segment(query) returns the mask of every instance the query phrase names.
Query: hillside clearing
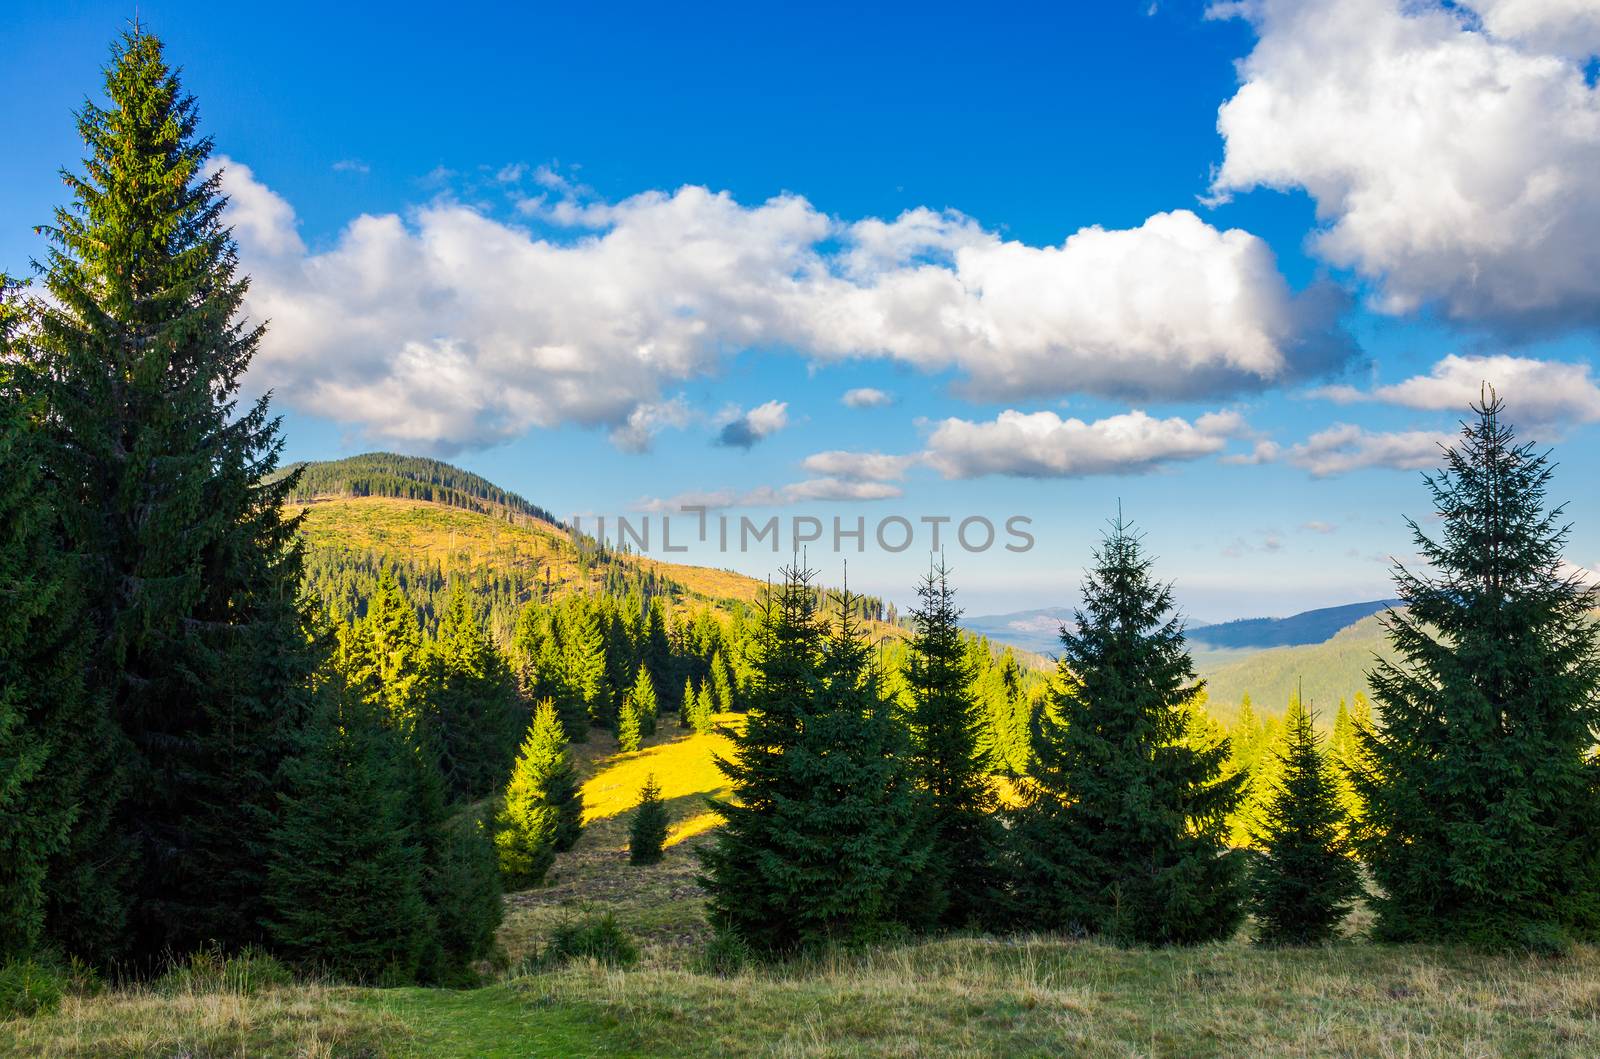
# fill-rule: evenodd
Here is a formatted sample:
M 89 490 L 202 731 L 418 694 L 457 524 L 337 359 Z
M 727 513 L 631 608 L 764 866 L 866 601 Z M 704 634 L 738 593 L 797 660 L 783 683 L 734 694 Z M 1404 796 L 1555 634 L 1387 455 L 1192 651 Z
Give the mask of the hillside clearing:
M 1312 950 L 1260 950 L 1244 940 L 1184 950 L 1128 950 L 1065 938 L 945 938 L 832 955 L 799 965 L 748 968 L 725 978 L 703 972 L 698 961 L 706 933 L 692 849 L 708 836 L 683 824 L 704 814 L 703 797 L 723 789 L 711 756 L 727 748 L 722 736 L 687 734 L 665 717 L 658 735 L 636 754 L 619 754 L 604 732 L 576 748 L 588 807 L 586 833 L 572 852 L 562 855 L 547 887 L 510 896 L 502 939 L 515 968 L 561 919 L 608 910 L 641 942 L 641 964 L 623 972 L 584 962 L 543 974 L 515 975 L 476 990 L 375 989 L 306 985 L 254 993 L 117 990 L 92 998 L 68 997 L 58 1014 L 0 1024 L 0 1053 L 45 1056 L 298 1056 L 501 1057 L 613 1055 L 668 1056 L 1230 1056 L 1587 1056 L 1600 1054 L 1600 949 L 1583 946 L 1564 959 L 1497 957 L 1444 948 L 1381 946 L 1355 941 Z M 631 868 L 624 853 L 628 811 L 646 772 L 661 782 L 678 828 L 661 865 Z

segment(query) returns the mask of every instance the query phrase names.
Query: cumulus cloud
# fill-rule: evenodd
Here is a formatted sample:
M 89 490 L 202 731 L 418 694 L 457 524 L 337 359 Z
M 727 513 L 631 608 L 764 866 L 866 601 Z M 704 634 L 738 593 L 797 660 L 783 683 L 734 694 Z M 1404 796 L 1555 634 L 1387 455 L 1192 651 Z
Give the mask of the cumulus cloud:
M 1218 230 L 1187 210 L 1159 213 L 1130 230 L 1085 228 L 1054 247 L 1007 241 L 957 213 L 913 210 L 893 220 L 837 221 L 790 194 L 750 206 L 697 186 L 604 203 L 549 169 L 532 175 L 554 197 L 526 200 L 526 215 L 556 232 L 517 226 L 443 197 L 403 215 L 362 215 L 315 251 L 302 244 L 292 208 L 242 164 L 220 159 L 244 268 L 253 278 L 246 311 L 272 323 L 251 377 L 304 410 L 362 426 L 370 436 L 439 449 L 495 443 L 537 428 L 569 423 L 625 429 L 631 415 L 675 384 L 710 373 L 741 349 L 788 349 L 817 360 L 872 356 L 964 374 L 970 390 L 990 395 L 1093 394 L 1176 398 L 1254 390 L 1312 377 L 1346 361 L 1353 348 L 1338 323 L 1344 297 L 1327 286 L 1291 292 L 1265 242 L 1243 230 Z
M 892 404 L 894 399 L 892 395 L 880 389 L 868 387 L 850 389 L 845 392 L 841 399 L 841 403 L 847 407 L 859 409 L 882 407 Z
M 1351 424 L 1337 424 L 1291 447 L 1287 454 L 1288 462 L 1310 472 L 1313 477 L 1324 478 L 1369 468 L 1420 470 L 1439 466 L 1442 459 L 1441 448 L 1456 440 L 1452 434 L 1421 431 L 1384 433 L 1372 432 Z
M 657 434 L 664 428 L 680 428 L 688 424 L 693 415 L 687 401 L 680 395 L 666 401 L 640 403 L 633 408 L 623 423 L 612 429 L 610 439 L 620 449 L 631 452 L 645 452 L 650 450 Z
M 1600 199 L 1592 188 L 1600 160 L 1600 93 L 1587 82 L 1583 59 L 1600 44 L 1600 15 L 1591 0 L 1473 0 L 1451 4 L 1427 0 L 1253 0 L 1215 6 L 1213 14 L 1248 16 L 1258 30 L 1258 44 L 1240 66 L 1242 86 L 1218 113 L 1226 153 L 1212 185 L 1216 197 L 1254 188 L 1303 189 L 1314 198 L 1322 225 L 1311 243 L 1317 254 L 1374 282 L 1378 308 L 1397 314 L 1434 304 L 1447 318 L 1517 331 L 1600 323 Z
M 787 403 L 773 400 L 745 411 L 733 410 L 728 416 L 715 440 L 716 444 L 726 447 L 735 447 L 748 450 L 758 442 L 788 426 Z
M 947 478 L 971 478 L 989 475 L 1032 477 L 1074 477 L 1147 472 L 1166 462 L 1198 459 L 1222 451 L 1229 439 L 1246 431 L 1242 420 L 1234 413 L 1214 413 L 1190 422 L 1181 418 L 1156 419 L 1139 410 L 1090 422 L 1075 418 L 1064 419 L 1049 411 L 1028 414 L 1008 409 L 991 422 L 973 422 L 956 418 L 944 419 L 931 434 L 925 459 Z
M 921 458 L 914 455 L 893 455 L 876 452 L 867 453 L 835 450 L 813 454 L 802 461 L 802 467 L 812 473 L 845 479 L 875 481 L 900 481 Z
M 1340 403 L 1375 401 L 1423 410 L 1449 411 L 1464 414 L 1471 403 L 1479 399 L 1483 383 L 1491 384 L 1506 403 L 1508 420 L 1523 427 L 1553 429 L 1565 424 L 1600 422 L 1600 390 L 1591 377 L 1589 365 L 1503 355 L 1487 356 L 1450 355 L 1437 362 L 1428 374 L 1366 391 L 1347 386 L 1324 387 L 1314 392 Z

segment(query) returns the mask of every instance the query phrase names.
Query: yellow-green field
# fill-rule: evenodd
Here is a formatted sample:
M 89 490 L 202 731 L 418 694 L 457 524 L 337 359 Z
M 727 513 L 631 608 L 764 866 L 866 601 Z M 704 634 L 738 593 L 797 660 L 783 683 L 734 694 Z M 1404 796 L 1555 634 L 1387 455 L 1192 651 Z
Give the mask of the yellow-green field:
M 254 991 L 139 989 L 66 999 L 57 1014 L 0 1024 L 0 1053 L 45 1056 L 924 1056 L 1600 1056 L 1600 949 L 1582 947 L 1562 959 L 1493 956 L 1456 949 L 1377 946 L 1358 939 L 1311 950 L 1260 951 L 1245 940 L 1187 950 L 1142 951 L 1058 938 L 946 938 L 823 957 L 803 964 L 750 968 L 722 977 L 701 968 L 705 932 L 692 849 L 705 840 L 703 798 L 723 786 L 711 756 L 726 747 L 720 736 L 681 733 L 669 720 L 643 750 L 621 755 L 603 734 L 578 749 L 589 825 L 575 850 L 561 856 L 546 888 L 510 896 L 502 939 L 515 967 L 562 919 L 607 910 L 641 943 L 641 964 L 625 972 L 585 963 L 537 974 L 508 973 L 477 990 L 367 989 L 311 984 Z M 674 815 L 673 841 L 660 865 L 636 869 L 625 861 L 627 815 L 646 773 L 657 776 Z

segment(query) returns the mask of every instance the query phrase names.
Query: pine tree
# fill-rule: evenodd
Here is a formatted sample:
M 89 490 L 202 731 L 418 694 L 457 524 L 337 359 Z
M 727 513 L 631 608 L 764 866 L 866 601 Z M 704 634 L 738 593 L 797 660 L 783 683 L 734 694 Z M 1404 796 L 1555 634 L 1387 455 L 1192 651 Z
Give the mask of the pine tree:
M 385 727 L 376 709 L 355 695 L 333 694 L 308 734 L 304 751 L 289 764 L 284 805 L 269 860 L 269 928 L 275 948 L 291 960 L 356 981 L 413 981 L 433 928 L 422 891 L 420 857 L 412 839 L 411 787 L 401 764 L 407 749 L 394 732 Z
M 471 965 L 488 957 L 494 950 L 497 931 L 503 916 L 502 887 L 495 844 L 481 821 L 473 815 L 446 819 L 439 824 L 429 882 L 424 886 L 434 921 L 434 945 L 437 955 L 427 979 L 442 985 L 451 986 L 477 984 Z
M 918 586 L 919 605 L 911 614 L 916 627 L 905 672 L 911 700 L 906 716 L 911 738 L 911 770 L 927 796 L 933 840 L 931 866 L 942 892 L 943 922 L 952 925 L 967 925 L 992 909 L 995 865 L 1001 833 L 996 815 L 997 799 L 980 751 L 985 719 L 974 688 L 976 673 L 961 637 L 960 615 L 942 558 Z
M 345 647 L 346 660 L 342 663 L 352 683 L 376 705 L 381 706 L 390 725 L 416 743 L 425 722 L 425 688 L 421 687 L 425 671 L 424 639 L 414 606 L 406 599 L 392 568 L 383 570 L 358 630 Z
M 980 697 L 985 707 L 985 722 L 979 748 L 982 757 L 994 771 L 1013 776 L 1025 775 L 1028 767 L 1029 737 L 1032 710 L 1021 667 L 1012 648 L 1006 647 L 998 663 L 985 674 Z
M 1226 814 L 1238 804 L 1242 777 L 1224 778 L 1228 744 L 1199 749 L 1186 743 L 1191 704 L 1199 692 L 1169 586 L 1155 582 L 1137 536 L 1118 517 L 1084 581 L 1084 609 L 1076 615 L 1076 632 L 1064 629 L 1058 679 L 1051 707 L 1036 718 L 1033 736 L 1035 768 L 1010 844 L 1015 875 L 1012 913 L 1029 929 L 1088 932 L 1126 943 L 1183 944 L 1229 937 L 1242 918 L 1238 860 L 1227 852 Z
M 639 799 L 630 824 L 629 839 L 629 860 L 633 865 L 648 865 L 658 863 L 662 858 L 669 820 L 666 807 L 661 798 L 660 788 L 652 774 L 648 776 L 640 791 Z
M 501 873 L 509 890 L 527 889 L 541 884 L 550 867 L 557 850 L 575 843 L 581 804 L 560 723 L 551 702 L 540 703 L 516 763 L 495 822 L 494 840 L 499 854 Z
M 1421 576 L 1397 565 L 1396 584 L 1407 609 L 1387 613 L 1384 624 L 1399 661 L 1379 664 L 1370 677 L 1383 722 L 1357 737 L 1370 762 L 1355 778 L 1367 814 L 1361 845 L 1378 887 L 1376 934 L 1385 939 L 1466 939 L 1485 945 L 1559 946 L 1564 936 L 1600 937 L 1600 772 L 1590 755 L 1600 733 L 1600 635 L 1590 615 L 1597 597 L 1576 575 L 1564 571 L 1562 553 L 1569 534 L 1560 508 L 1545 509 L 1552 465 L 1502 422 L 1503 402 L 1487 389 L 1456 445 L 1445 452 L 1445 469 L 1425 478 L 1442 526 L 1437 540 L 1409 521 L 1418 552 L 1434 573 Z
M 897 929 L 907 915 L 926 906 L 917 892 L 926 875 L 930 850 L 920 802 L 906 768 L 907 741 L 882 693 L 854 619 L 855 597 L 841 596 L 838 632 L 829 639 L 817 611 L 811 571 L 790 567 L 775 601 L 768 605 L 747 724 L 735 738 L 735 756 L 717 761 L 733 787 L 733 799 L 710 801 L 724 822 L 712 844 L 699 850 L 712 925 L 765 953 L 781 953 L 835 941 L 850 943 L 871 940 Z
M 214 940 L 228 946 L 257 938 L 266 854 L 285 762 L 311 710 L 311 671 L 320 661 L 298 599 L 302 568 L 296 518 L 281 514 L 296 475 L 269 482 L 282 442 L 265 397 L 241 409 L 237 389 L 263 332 L 238 318 L 248 281 L 238 276 L 234 244 L 221 218 L 220 173 L 208 169 L 211 142 L 198 134 L 197 107 L 168 66 L 159 40 L 136 30 L 121 38 L 104 77 L 108 106 L 86 103 L 77 120 L 87 150 L 82 173 L 64 175 L 74 202 L 57 210 L 43 273 L 49 305 L 40 315 L 36 350 L 50 436 L 45 459 L 55 482 L 67 550 L 82 557 L 90 584 L 88 683 L 122 735 L 125 790 L 103 776 L 131 851 L 117 860 L 129 868 L 130 948 L 142 957 Z
M 448 793 L 455 799 L 477 800 L 501 788 L 508 774 L 522 728 L 511 670 L 475 616 L 464 582 L 457 580 L 452 586 L 436 639 L 429 645 L 424 665 L 427 676 L 424 695 L 437 738 L 441 768 Z
M 1286 744 L 1277 754 L 1279 778 L 1268 795 L 1264 823 L 1251 837 L 1260 854 L 1253 864 L 1250 881 L 1250 906 L 1257 923 L 1257 939 L 1264 944 L 1318 944 L 1332 939 L 1362 890 L 1359 873 L 1347 841 L 1347 818 L 1340 802 L 1338 778 L 1310 714 L 1296 697 L 1285 720 Z

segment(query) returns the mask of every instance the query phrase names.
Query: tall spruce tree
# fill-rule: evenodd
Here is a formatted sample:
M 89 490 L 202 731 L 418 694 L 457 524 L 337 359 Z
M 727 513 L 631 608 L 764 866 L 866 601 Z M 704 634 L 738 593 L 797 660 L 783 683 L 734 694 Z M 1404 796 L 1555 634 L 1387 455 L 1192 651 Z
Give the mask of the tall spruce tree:
M 525 889 L 541 884 L 559 849 L 569 848 L 576 840 L 581 819 L 581 800 L 560 723 L 552 704 L 547 701 L 536 708 L 535 718 L 523 744 L 495 820 L 495 839 L 502 876 L 508 889 Z
M 912 773 L 927 795 L 933 844 L 930 866 L 944 892 L 942 920 L 949 925 L 967 925 L 992 912 L 995 868 L 1001 835 L 995 790 L 980 749 L 984 737 L 985 715 L 975 690 L 977 674 L 961 634 L 960 614 L 942 557 L 917 588 L 919 606 L 912 611 L 915 633 L 910 642 L 905 677 L 910 699 L 906 717 L 911 739 Z
M 1010 843 L 1014 872 L 1013 911 L 1021 925 L 1034 929 L 1088 932 L 1126 943 L 1185 944 L 1229 937 L 1243 918 L 1239 862 L 1227 849 L 1226 814 L 1239 802 L 1242 777 L 1225 777 L 1227 742 L 1196 748 L 1186 740 L 1193 700 L 1200 693 L 1168 586 L 1155 581 L 1137 535 L 1119 516 L 1098 551 L 1083 586 L 1084 608 L 1076 614 L 1076 632 L 1063 629 L 1059 676 L 1052 704 L 1035 719 L 1033 741 L 1035 768 Z
M 437 636 L 427 649 L 425 693 L 446 788 L 451 798 L 473 800 L 484 798 L 504 786 L 526 718 L 522 716 L 510 667 L 477 619 L 463 580 L 457 579 L 451 588 Z
M 117 846 L 105 832 L 118 789 L 113 760 L 118 747 L 101 707 L 83 683 L 87 641 L 83 624 L 85 586 L 76 563 L 60 549 L 53 483 L 45 476 L 35 379 L 30 378 L 18 331 L 25 310 L 17 287 L 0 274 L 0 464 L 6 471 L 0 478 L 0 909 L 0 962 L 36 951 L 48 941 L 75 951 L 94 951 L 121 928 L 116 865 Z
M 1251 836 L 1259 854 L 1252 865 L 1250 880 L 1250 907 L 1257 924 L 1257 940 L 1265 944 L 1318 944 L 1335 938 L 1340 924 L 1362 892 L 1360 876 L 1348 842 L 1348 820 L 1340 798 L 1340 781 L 1311 714 L 1296 696 L 1285 719 L 1285 744 L 1277 753 L 1277 779 L 1267 797 L 1264 822 Z
M 1367 814 L 1360 844 L 1378 885 L 1376 934 L 1384 939 L 1468 939 L 1484 945 L 1559 946 L 1565 936 L 1600 937 L 1600 828 L 1600 771 L 1591 755 L 1600 732 L 1600 637 L 1591 614 L 1597 596 L 1562 564 L 1568 533 L 1560 508 L 1545 507 L 1552 464 L 1502 421 L 1503 401 L 1487 387 L 1457 444 L 1444 452 L 1445 468 L 1425 479 L 1441 523 L 1437 539 L 1409 521 L 1416 549 L 1432 572 L 1419 575 L 1397 565 L 1397 593 L 1407 606 L 1384 617 L 1398 660 L 1380 663 L 1370 676 L 1382 723 L 1357 737 L 1369 763 L 1354 779 Z
M 838 632 L 830 638 L 818 611 L 811 570 L 788 567 L 776 599 L 768 603 L 747 723 L 735 737 L 733 757 L 717 761 L 732 786 L 733 798 L 709 802 L 724 822 L 711 845 L 700 850 L 710 920 L 717 931 L 739 937 L 759 952 L 778 954 L 831 942 L 854 943 L 880 937 L 927 907 L 922 892 L 930 854 L 921 803 L 905 764 L 908 742 L 881 690 L 854 616 L 857 600 L 842 594 Z
M 197 107 L 168 66 L 159 40 L 136 29 L 120 39 L 105 75 L 106 106 L 87 103 L 77 118 L 86 151 L 82 172 L 63 174 L 74 201 L 56 211 L 43 275 L 49 303 L 40 318 L 37 353 L 51 435 L 47 460 L 58 494 L 67 549 L 82 557 L 90 583 L 88 683 L 127 743 L 125 789 L 105 788 L 117 801 L 118 831 L 131 842 L 129 898 L 132 955 L 146 957 L 213 939 L 229 946 L 258 937 L 267 842 L 277 810 L 280 771 L 311 708 L 310 673 L 321 653 L 308 634 L 298 598 L 302 557 L 294 542 L 298 520 L 281 514 L 297 476 L 267 484 L 282 443 L 265 397 L 241 409 L 237 389 L 263 330 L 239 321 L 247 281 L 237 274 L 235 247 L 222 219 L 221 173 L 209 164 L 211 141 L 199 135 Z

